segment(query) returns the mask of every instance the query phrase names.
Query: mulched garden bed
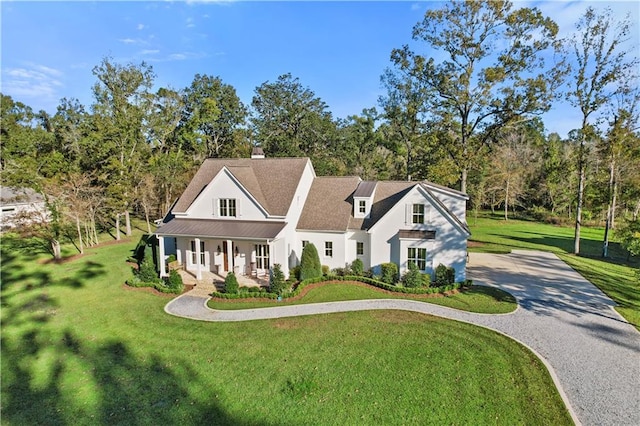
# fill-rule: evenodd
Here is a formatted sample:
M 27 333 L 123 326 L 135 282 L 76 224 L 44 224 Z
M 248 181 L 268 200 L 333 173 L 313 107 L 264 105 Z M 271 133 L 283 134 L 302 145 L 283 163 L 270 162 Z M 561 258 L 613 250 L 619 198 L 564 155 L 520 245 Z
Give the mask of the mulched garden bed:
M 374 286 L 355 281 L 343 281 L 336 280 L 332 281 L 326 281 L 307 285 L 297 296 L 289 298 L 283 299 L 282 302 L 296 301 L 304 297 L 311 290 L 328 284 L 345 283 L 371 289 L 385 294 L 396 295 L 400 295 L 404 298 L 411 299 L 426 299 L 431 298 L 444 297 L 460 293 L 459 289 L 448 291 L 443 293 L 421 294 L 412 294 L 396 292 L 378 288 Z M 217 298 L 213 297 L 217 302 L 228 303 L 240 303 L 250 301 L 269 302 L 273 302 L 274 304 L 281 303 L 273 299 L 265 298 L 252 298 L 230 299 Z

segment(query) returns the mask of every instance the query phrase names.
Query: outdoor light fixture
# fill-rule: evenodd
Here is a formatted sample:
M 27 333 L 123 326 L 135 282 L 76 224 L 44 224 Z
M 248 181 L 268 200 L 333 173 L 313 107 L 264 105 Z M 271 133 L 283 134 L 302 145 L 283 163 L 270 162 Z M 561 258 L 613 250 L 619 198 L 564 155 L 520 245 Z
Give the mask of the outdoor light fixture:
M 239 250 L 237 246 L 235 248 L 235 252 L 236 256 L 239 255 Z
M 217 253 L 219 254 L 221 252 L 221 248 L 219 244 L 217 247 Z

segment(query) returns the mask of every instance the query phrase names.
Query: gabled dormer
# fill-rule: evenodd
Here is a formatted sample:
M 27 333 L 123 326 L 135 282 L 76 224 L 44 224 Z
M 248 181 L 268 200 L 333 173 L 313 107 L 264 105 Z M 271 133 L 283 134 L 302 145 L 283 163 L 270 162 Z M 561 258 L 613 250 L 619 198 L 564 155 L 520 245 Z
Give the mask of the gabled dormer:
M 353 217 L 357 219 L 362 218 L 369 218 L 370 216 L 372 206 L 375 193 L 376 185 L 376 181 L 361 181 L 353 194 Z

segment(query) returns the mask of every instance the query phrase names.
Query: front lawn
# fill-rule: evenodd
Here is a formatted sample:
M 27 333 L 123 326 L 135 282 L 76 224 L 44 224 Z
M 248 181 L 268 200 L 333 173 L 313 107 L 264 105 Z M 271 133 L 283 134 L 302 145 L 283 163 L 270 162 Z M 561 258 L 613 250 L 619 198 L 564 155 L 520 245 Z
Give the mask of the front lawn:
M 583 227 L 581 233 L 581 256 L 572 255 L 574 228 L 558 226 L 529 221 L 517 220 L 504 221 L 498 217 L 487 214 L 476 222 L 470 218 L 472 235 L 469 245 L 469 251 L 508 253 L 515 249 L 526 249 L 547 251 L 555 253 L 564 261 L 605 293 L 619 305 L 615 309 L 640 331 L 640 284 L 635 274 L 640 262 L 637 258 L 627 261 L 626 252 L 615 242 L 610 243 L 610 257 L 604 260 L 601 256 L 604 229 Z
M 63 264 L 43 263 L 34 254 L 13 252 L 2 246 L 2 306 L 1 389 L 2 423 L 9 425 L 38 424 L 215 424 L 226 425 L 371 424 L 571 424 L 571 420 L 544 366 L 532 353 L 508 338 L 482 328 L 410 312 L 378 311 L 345 313 L 243 323 L 205 323 L 173 317 L 162 311 L 168 299 L 122 286 L 131 271 L 124 261 L 136 244 L 132 241 L 87 250 L 86 256 Z
M 375 287 L 360 283 L 344 282 L 327 282 L 315 284 L 303 297 L 291 301 L 285 300 L 279 302 L 274 300 L 258 301 L 251 299 L 240 299 L 224 300 L 213 298 L 206 303 L 212 309 L 233 310 L 316 303 L 352 300 L 375 299 L 387 299 L 394 298 L 419 300 L 425 302 L 467 311 L 481 313 L 508 313 L 514 311 L 517 306 L 515 298 L 509 294 L 501 290 L 484 286 L 473 286 L 458 293 L 446 296 L 435 294 L 430 297 L 420 296 L 413 296 L 399 293 L 395 294 L 383 291 Z

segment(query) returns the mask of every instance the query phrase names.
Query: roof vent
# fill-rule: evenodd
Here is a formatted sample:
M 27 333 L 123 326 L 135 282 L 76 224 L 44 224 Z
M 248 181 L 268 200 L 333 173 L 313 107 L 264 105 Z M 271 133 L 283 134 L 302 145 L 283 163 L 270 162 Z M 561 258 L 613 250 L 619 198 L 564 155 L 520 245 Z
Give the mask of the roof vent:
M 263 149 L 260 147 L 254 147 L 251 154 L 251 158 L 254 159 L 264 159 L 265 157 L 265 155 Z

